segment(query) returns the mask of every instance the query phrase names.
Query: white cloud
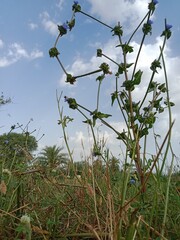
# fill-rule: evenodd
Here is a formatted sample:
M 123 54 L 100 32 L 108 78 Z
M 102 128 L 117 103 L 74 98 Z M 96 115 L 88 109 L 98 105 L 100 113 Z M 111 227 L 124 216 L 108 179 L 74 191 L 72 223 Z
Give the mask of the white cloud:
M 4 43 L 2 39 L 0 39 L 0 48 L 3 48 L 4 44 Z
M 37 50 L 34 50 L 31 52 L 29 57 L 31 58 L 29 59 L 34 59 L 38 58 L 43 57 L 43 52 L 36 49 Z
M 38 58 L 43 57 L 43 52 L 39 51 L 41 50 L 36 49 L 30 52 L 27 51 L 21 44 L 17 43 L 12 43 L 8 48 L 8 49 L 7 53 L 3 54 L 6 56 L 1 57 L 0 60 L 0 67 L 6 67 L 13 64 L 22 59 L 32 60 Z
M 50 17 L 48 13 L 49 12 L 44 12 L 40 15 L 41 21 L 42 19 L 42 24 L 45 30 L 49 33 L 54 36 L 57 36 L 58 30 L 57 23 L 56 23 L 51 20 L 50 21 Z
M 64 9 L 63 8 L 63 4 L 66 2 L 63 0 L 59 0 L 56 5 L 59 9 L 60 10 Z
M 32 30 L 34 30 L 38 28 L 38 25 L 34 23 L 32 23 L 32 22 L 28 24 L 29 28 Z
M 106 0 L 87 0 L 90 2 L 91 6 L 91 13 L 96 15 L 96 16 L 100 17 L 100 19 L 106 23 L 111 24 L 116 24 L 118 21 L 123 27 L 126 23 L 128 25 L 130 29 L 129 30 L 133 28 L 139 24 L 139 23 L 143 18 L 147 12 L 148 10 L 148 4 L 149 0 L 110 0 L 112 1 Z
M 69 137 L 69 144 L 71 148 L 72 150 L 73 148 L 73 155 L 76 162 L 79 159 L 80 153 L 86 155 L 84 156 L 89 157 L 92 152 L 94 141 L 92 134 L 92 133 L 89 128 L 83 126 L 78 132 L 78 130 L 73 133 L 74 134 Z M 94 132 L 96 137 L 96 140 L 100 147 L 104 146 L 103 150 L 108 149 L 110 149 L 111 153 L 116 156 L 120 154 L 122 149 L 119 148 L 120 144 L 121 146 L 121 141 L 117 140 L 117 134 L 112 130 L 107 127 L 103 126 L 102 124 L 97 122 L 97 126 L 94 128 Z M 122 132 L 126 127 L 124 122 L 120 122 L 110 121 L 109 124 L 116 129 L 116 131 Z
M 94 56 L 88 61 L 87 61 L 79 56 L 78 55 L 75 59 L 74 63 L 70 66 L 67 66 L 66 68 L 67 72 L 73 75 L 73 76 L 77 76 L 89 72 L 99 69 L 98 68 L 102 62 L 102 60 Z M 67 84 L 65 83 L 66 79 L 66 77 L 64 73 L 60 79 L 60 85 L 62 86 L 66 86 Z M 68 85 L 70 86 L 69 83 Z

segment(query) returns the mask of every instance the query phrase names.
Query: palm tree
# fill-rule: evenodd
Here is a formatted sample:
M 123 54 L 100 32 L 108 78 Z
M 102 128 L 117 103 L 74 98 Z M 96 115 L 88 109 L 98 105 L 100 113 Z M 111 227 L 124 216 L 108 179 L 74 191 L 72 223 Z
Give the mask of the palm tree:
M 65 149 L 63 147 L 59 147 L 55 145 L 51 146 L 45 146 L 45 148 L 43 148 L 40 154 L 40 156 L 39 158 L 41 162 L 42 163 L 48 166 L 50 169 L 51 170 L 59 168 L 61 168 L 68 164 L 68 155 L 61 150 Z

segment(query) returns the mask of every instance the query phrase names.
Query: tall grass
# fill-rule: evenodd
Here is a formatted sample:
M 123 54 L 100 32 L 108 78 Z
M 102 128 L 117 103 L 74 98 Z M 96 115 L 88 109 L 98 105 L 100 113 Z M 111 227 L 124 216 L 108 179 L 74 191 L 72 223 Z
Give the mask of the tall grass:
M 94 111 L 80 104 L 73 98 L 65 96 L 65 100 L 69 107 L 81 114 L 91 133 L 93 141 L 91 148 L 91 154 L 79 162 L 74 161 L 73 153 L 69 144 L 67 133 L 68 124 L 74 121 L 71 117 L 64 115 L 64 109 L 62 105 L 62 93 L 56 95 L 59 115 L 59 124 L 62 128 L 63 137 L 69 156 L 69 160 L 65 169 L 61 167 L 50 169 L 51 165 L 43 166 L 40 161 L 34 159 L 26 148 L 21 149 L 21 156 L 14 149 L 0 148 L 0 158 L 1 175 L 0 192 L 0 239 L 105 239 L 109 240 L 162 239 L 180 239 L 180 190 L 180 171 L 173 172 L 175 155 L 171 143 L 171 134 L 174 123 L 171 112 L 171 108 L 174 104 L 170 101 L 168 81 L 164 56 L 163 52 L 167 41 L 171 35 L 171 26 L 165 21 L 165 26 L 161 35 L 163 42 L 156 59 L 150 65 L 151 72 L 148 85 L 143 98 L 135 101 L 133 92 L 137 87 L 141 88 L 144 73 L 138 67 L 138 63 L 145 39 L 151 35 L 152 27 L 151 17 L 155 10 L 157 1 L 152 1 L 148 4 L 147 13 L 130 37 L 128 41 L 123 42 L 123 27 L 119 24 L 112 27 L 83 11 L 76 0 L 72 7 L 73 13 L 70 21 L 58 27 L 59 33 L 54 45 L 49 51 L 50 57 L 55 57 L 59 63 L 66 76 L 66 82 L 73 84 L 80 78 L 95 74 L 98 85 L 96 102 Z M 117 66 L 116 72 L 112 73 L 108 64 L 104 62 L 95 70 L 78 76 L 73 76 L 67 72 L 60 59 L 57 44 L 60 38 L 75 26 L 75 14 L 82 14 L 107 27 L 118 40 L 119 44 L 115 50 L 120 49 L 123 62 L 118 63 L 100 49 L 97 50 L 97 57 L 103 57 Z M 110 97 L 112 107 L 118 106 L 119 116 L 123 118 L 126 128 L 121 133 L 109 123 L 110 114 L 101 112 L 100 97 L 103 80 L 110 75 L 115 82 L 115 88 Z M 111 150 L 107 148 L 104 140 L 99 138 L 96 128 L 100 122 L 117 136 L 114 142 L 118 146 L 120 141 L 124 146 L 122 158 L 118 158 L 112 155 Z M 169 126 L 161 141 L 158 141 L 155 133 L 157 118 L 161 116 L 162 111 L 169 115 Z M 134 50 L 131 44 L 133 38 L 141 28 L 142 32 L 142 39 L 133 63 L 128 62 L 128 57 Z M 153 140 L 153 136 L 157 151 L 149 154 L 148 143 L 149 139 Z M 156 75 L 158 71 L 164 71 L 164 82 L 156 82 Z M 7 157 L 11 150 L 11 164 L 7 163 Z M 170 164 L 168 173 L 164 171 L 168 160 Z M 19 160 L 24 161 L 21 165 Z

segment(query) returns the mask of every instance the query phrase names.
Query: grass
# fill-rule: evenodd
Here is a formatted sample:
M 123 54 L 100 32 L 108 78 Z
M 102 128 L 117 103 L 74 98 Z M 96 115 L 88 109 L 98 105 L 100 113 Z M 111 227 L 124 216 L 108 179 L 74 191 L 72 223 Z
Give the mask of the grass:
M 66 127 L 73 119 L 63 114 L 63 109 L 60 104 L 62 95 L 57 97 L 59 116 L 58 124 L 62 126 L 62 131 L 69 158 L 68 163 L 62 167 L 52 166 L 56 161 L 46 158 L 49 163 L 45 166 L 41 165 L 44 161 L 41 155 L 41 161 L 35 161 L 27 149 L 27 142 L 21 146 L 13 145 L 9 148 L 7 139 L 2 140 L 5 147 L 0 148 L 0 171 L 1 175 L 0 184 L 0 239 L 59 239 L 63 240 L 72 239 L 125 240 L 175 240 L 180 239 L 180 172 L 177 165 L 174 171 L 176 157 L 171 144 L 171 134 L 174 123 L 172 118 L 171 107 L 175 104 L 170 102 L 169 89 L 165 61 L 163 53 L 167 41 L 171 36 L 171 25 L 165 21 L 165 28 L 162 33 L 163 40 L 157 58 L 151 64 L 150 69 L 149 82 L 142 99 L 134 101 L 133 90 L 142 83 L 144 79 L 143 71 L 137 68 L 139 59 L 146 37 L 152 33 L 152 22 L 150 18 L 155 10 L 157 1 L 151 1 L 148 5 L 148 12 L 132 34 L 127 42 L 123 42 L 123 30 L 119 23 L 116 27 L 109 26 L 81 10 L 81 6 L 75 1 L 72 7 L 73 11 L 71 20 L 64 25 L 58 27 L 59 33 L 54 45 L 49 51 L 50 56 L 56 59 L 59 63 L 66 76 L 66 82 L 73 85 L 79 78 L 95 74 L 101 74 L 95 79 L 98 83 L 97 92 L 96 106 L 94 111 L 88 109 L 80 104 L 73 98 L 65 96 L 65 100 L 71 109 L 76 110 L 84 119 L 90 130 L 93 141 L 92 154 L 79 163 L 74 161 L 66 132 Z M 118 63 L 103 53 L 102 49 L 97 49 L 97 57 L 104 57 L 117 66 L 116 72 L 112 73 L 107 63 L 102 63 L 96 70 L 76 76 L 69 74 L 64 67 L 59 57 L 59 52 L 56 47 L 59 39 L 75 26 L 75 17 L 77 13 L 90 17 L 107 28 L 112 30 L 113 37 L 117 37 L 119 44 L 116 49 L 121 49 L 122 62 Z M 100 112 L 100 96 L 103 79 L 114 73 L 115 88 L 111 96 L 111 107 L 116 102 L 120 115 L 126 126 L 124 132 L 119 132 L 108 122 L 109 114 Z M 97 122 L 108 128 L 116 135 L 117 147 L 120 141 L 124 146 L 124 153 L 122 159 L 118 159 L 110 155 L 110 151 L 96 133 Z M 168 117 L 168 128 L 163 140 L 159 144 L 155 130 L 155 123 L 163 111 Z M 134 51 L 130 44 L 134 36 L 141 27 L 142 38 L 133 63 L 128 63 L 128 55 Z M 150 155 L 147 143 L 149 138 L 154 140 L 156 152 Z M 164 73 L 163 82 L 157 82 L 156 75 L 161 69 Z M 170 165 L 167 172 L 166 165 L 168 160 Z M 28 138 L 30 132 L 25 132 Z M 124 82 L 121 81 L 123 76 Z
M 27 168 L 24 172 L 18 171 L 10 173 L 12 175 L 4 174 L 4 179 L 7 189 L 6 193 L 1 193 L 0 210 L 1 218 L 0 239 L 27 239 L 25 234 L 21 233 L 21 238 L 15 238 L 18 234 L 17 229 L 20 223 L 21 216 L 28 215 L 31 221 L 32 239 L 180 239 L 180 214 L 179 173 L 172 174 L 172 178 L 170 183 L 170 175 L 159 175 L 155 173 L 151 173 L 147 185 L 147 192 L 137 195 L 141 186 L 137 179 L 135 184 L 130 184 L 129 178 L 133 173 L 129 170 L 130 166 L 120 170 L 115 168 L 99 159 L 92 164 L 90 164 L 86 161 L 82 164 L 81 175 L 72 172 L 72 176 L 66 176 L 59 171 L 50 173 L 45 171 L 39 167 Z M 166 220 L 164 223 L 164 212 L 167 207 Z M 168 191 L 168 203 L 166 200 Z M 162 236 L 162 228 L 164 232 Z

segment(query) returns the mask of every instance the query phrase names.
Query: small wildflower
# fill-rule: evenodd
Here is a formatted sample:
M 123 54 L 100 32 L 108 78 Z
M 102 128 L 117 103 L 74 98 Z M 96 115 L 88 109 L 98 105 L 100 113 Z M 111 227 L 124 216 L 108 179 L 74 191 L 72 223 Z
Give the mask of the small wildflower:
M 20 222 L 26 225 L 30 224 L 30 217 L 26 215 L 23 215 L 20 220 Z
M 171 25 L 166 23 L 166 19 L 165 22 L 165 29 L 162 33 L 161 36 L 166 36 L 168 40 L 171 36 L 171 34 L 172 34 L 170 29 L 174 26 Z
M 131 185 L 135 185 L 136 184 L 136 180 L 133 178 L 131 178 L 129 182 Z
M 158 4 L 158 1 L 156 0 L 152 0 L 152 2 L 154 5 Z
M 10 176 L 11 175 L 11 171 L 8 169 L 4 169 L 3 168 L 2 173 L 7 174 Z
M 67 102 L 68 102 L 68 99 L 70 99 L 66 96 L 64 96 L 64 101 Z
M 159 3 L 158 2 L 157 0 L 153 0 L 149 3 L 148 8 L 148 9 L 152 11 L 151 15 L 152 14 L 153 14 L 155 10 L 155 5 Z
M 69 27 L 67 23 L 63 23 L 63 25 L 58 25 L 58 29 L 60 33 L 61 37 L 62 36 L 66 34 L 68 29 L 69 29 Z
M 69 27 L 67 23 L 63 23 L 63 25 L 62 25 L 64 29 L 68 30 Z
M 172 28 L 172 25 L 166 23 L 165 25 L 165 29 L 168 30 Z
M 27 238 L 26 239 L 30 240 L 31 238 L 31 232 L 32 232 L 31 228 L 30 217 L 26 215 L 23 215 L 20 220 L 21 226 L 22 226 L 26 229 L 23 230 L 25 230 L 27 234 Z
M 153 24 L 153 21 L 150 19 L 146 22 L 151 25 Z
M 3 179 L 0 184 L 0 192 L 5 195 L 7 191 L 7 188 L 5 183 Z
M 80 12 L 81 11 L 81 7 L 78 2 L 79 1 L 74 1 L 74 3 L 72 7 L 72 11 L 76 12 Z

